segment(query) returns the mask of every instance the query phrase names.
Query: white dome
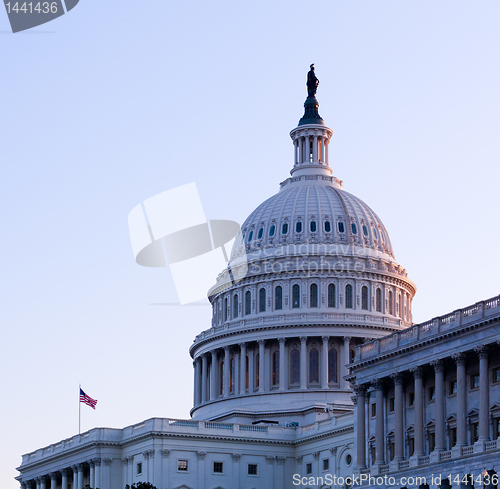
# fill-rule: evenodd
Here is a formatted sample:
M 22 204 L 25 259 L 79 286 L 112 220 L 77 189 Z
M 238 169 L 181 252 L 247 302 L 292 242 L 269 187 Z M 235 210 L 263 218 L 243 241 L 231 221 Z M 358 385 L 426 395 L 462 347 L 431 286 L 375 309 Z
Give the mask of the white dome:
M 372 209 L 360 199 L 344 190 L 341 182 L 332 177 L 299 177 L 284 181 L 280 191 L 257 207 L 245 221 L 242 227 L 243 239 L 247 253 L 260 249 L 268 249 L 290 245 L 320 243 L 328 245 L 348 245 L 354 248 L 364 248 L 373 250 L 372 254 L 380 255 L 385 254 L 387 258 L 395 258 L 389 236 L 382 222 Z M 239 247 L 233 247 L 233 257 L 239 254 Z

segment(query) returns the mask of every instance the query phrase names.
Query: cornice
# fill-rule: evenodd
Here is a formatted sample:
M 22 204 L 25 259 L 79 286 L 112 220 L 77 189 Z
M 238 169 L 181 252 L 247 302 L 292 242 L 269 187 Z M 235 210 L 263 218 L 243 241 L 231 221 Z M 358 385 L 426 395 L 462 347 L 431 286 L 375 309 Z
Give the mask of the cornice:
M 205 338 L 195 340 L 189 349 L 190 356 L 194 358 L 193 352 L 202 346 L 215 340 L 219 340 L 233 336 L 237 336 L 243 333 L 263 331 L 270 331 L 286 329 L 290 330 L 302 328 L 306 328 L 310 329 L 317 328 L 350 328 L 374 330 L 388 333 L 389 334 L 405 329 L 404 327 L 399 327 L 387 325 L 381 325 L 356 322 L 351 323 L 343 322 L 336 323 L 330 322 L 321 323 L 317 322 L 305 323 L 266 324 L 260 323 L 257 325 L 252 325 L 232 330 L 226 329 L 216 332 Z M 269 339 L 276 339 L 274 333 Z M 340 330 L 338 336 L 344 336 Z M 329 336 L 336 336 L 334 333 Z M 297 321 L 304 321 L 302 319 Z M 221 346 L 216 348 L 223 348 Z
M 491 317 L 479 319 L 475 322 L 459 326 L 455 329 L 447 331 L 438 332 L 433 336 L 418 340 L 411 344 L 406 344 L 402 346 L 386 352 L 381 352 L 367 359 L 351 364 L 351 372 L 355 375 L 357 370 L 375 364 L 383 362 L 390 358 L 397 357 L 442 341 L 458 336 L 486 325 L 500 321 L 500 315 Z M 452 356 L 456 352 L 452 351 L 448 356 Z

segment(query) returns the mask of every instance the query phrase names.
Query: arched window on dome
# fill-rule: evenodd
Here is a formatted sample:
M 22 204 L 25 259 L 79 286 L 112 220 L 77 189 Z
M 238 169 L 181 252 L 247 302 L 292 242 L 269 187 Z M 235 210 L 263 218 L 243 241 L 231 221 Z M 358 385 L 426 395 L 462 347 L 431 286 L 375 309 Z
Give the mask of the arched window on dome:
M 331 231 L 331 225 L 330 221 L 325 221 L 324 225 L 324 229 L 326 233 L 330 233 Z
M 269 233 L 269 236 L 272 237 L 275 235 L 275 225 L 273 225 L 275 224 L 271 225 Z
M 300 286 L 296 284 L 292 286 L 292 308 L 300 308 Z
M 314 348 L 309 351 L 309 383 L 319 383 L 319 351 Z
M 290 384 L 292 385 L 299 384 L 300 380 L 300 353 L 298 349 L 293 349 L 290 354 Z
M 318 306 L 318 285 L 314 283 L 310 285 L 310 307 L 313 308 L 317 308 Z
M 283 291 L 281 286 L 277 286 L 275 289 L 275 310 L 282 310 L 283 303 L 282 300 Z
M 338 229 L 339 233 L 344 233 L 345 231 L 344 223 L 342 222 L 338 222 Z M 250 242 L 250 239 L 249 240 Z
M 382 312 L 382 292 L 380 288 L 377 288 L 376 291 L 376 311 L 378 312 Z
M 299 220 L 296 224 L 296 233 L 301 233 L 302 231 L 302 222 L 300 221 Z
M 353 234 L 357 234 L 357 228 L 355 223 L 351 223 L 351 229 Z
M 364 236 L 368 237 L 368 229 L 366 225 L 363 225 L 362 227 Z
M 282 228 L 282 234 L 285 235 L 288 233 L 288 223 L 284 222 L 286 223 L 283 223 Z
M 259 291 L 259 312 L 265 312 L 266 310 L 266 292 L 265 288 L 261 288 Z
M 279 350 L 275 350 L 272 355 L 272 385 L 274 386 L 279 385 L 279 378 L 280 374 L 279 367 L 279 354 L 280 354 Z
M 251 242 L 253 237 L 253 231 L 254 230 L 250 231 L 248 238 L 248 242 Z
M 263 228 L 261 227 L 258 232 L 258 239 L 262 239 L 263 235 Z
M 228 317 L 227 318 L 228 308 L 228 300 L 227 296 L 224 300 L 224 308 L 223 312 L 224 322 L 227 321 Z
M 233 319 L 238 317 L 238 309 L 239 303 L 238 298 L 238 294 L 234 294 L 233 299 Z
M 234 392 L 235 388 L 235 360 L 233 356 L 230 360 L 229 378 L 230 392 Z
M 223 395 L 224 377 L 224 360 L 221 360 L 220 362 L 219 373 L 219 393 L 221 397 Z
M 247 315 L 251 314 L 251 292 L 249 291 L 248 290 L 245 294 L 245 315 Z
M 368 310 L 368 288 L 367 286 L 363 286 L 361 290 L 361 308 L 364 310 Z
M 347 284 L 345 288 L 345 307 L 351 309 L 353 308 L 353 290 L 352 285 L 348 284 Z
M 389 309 L 389 314 L 392 315 L 393 315 L 393 292 L 391 291 L 390 290 L 388 295 Z
M 338 382 L 337 377 L 337 350 L 334 348 L 330 348 L 328 351 L 328 382 L 331 383 L 336 383 Z
M 335 284 L 329 284 L 328 289 L 328 307 L 332 308 L 336 307 L 336 295 Z
M 255 388 L 259 388 L 260 376 L 259 368 L 260 364 L 260 357 L 259 353 L 257 353 L 255 359 Z
M 311 221 L 310 224 L 310 230 L 313 234 L 314 233 L 317 231 L 317 226 L 316 221 Z

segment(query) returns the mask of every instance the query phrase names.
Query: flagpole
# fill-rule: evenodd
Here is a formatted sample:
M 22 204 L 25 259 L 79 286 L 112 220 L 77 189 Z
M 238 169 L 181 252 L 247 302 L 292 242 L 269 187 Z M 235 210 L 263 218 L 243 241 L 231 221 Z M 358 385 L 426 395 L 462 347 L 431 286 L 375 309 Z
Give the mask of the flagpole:
M 79 436 L 81 433 L 81 406 L 80 397 L 81 383 L 80 385 L 79 383 L 78 405 L 79 403 Z

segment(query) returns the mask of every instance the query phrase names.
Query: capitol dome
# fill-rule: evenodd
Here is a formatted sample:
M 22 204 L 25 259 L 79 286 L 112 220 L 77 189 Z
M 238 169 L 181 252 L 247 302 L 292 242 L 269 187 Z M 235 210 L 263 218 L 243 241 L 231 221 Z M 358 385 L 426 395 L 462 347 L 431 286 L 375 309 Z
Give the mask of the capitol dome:
M 412 325 L 411 306 L 416 289 L 403 267 L 396 262 L 388 232 L 375 212 L 360 199 L 344 190 L 342 181 L 333 176 L 329 164 L 328 149 L 333 132 L 319 115 L 317 99 L 309 86 L 304 115 L 290 135 L 294 146 L 294 157 L 290 177 L 281 183 L 279 192 L 258 206 L 245 221 L 234 243 L 228 267 L 220 273 L 208 294 L 212 307 L 212 326 L 196 337 L 190 349 L 195 369 L 195 395 L 192 416 L 199 419 L 253 423 L 260 421 L 301 424 L 331 413 L 343 413 L 352 411 L 351 388 L 346 378 L 357 348 L 366 340 L 378 338 Z

